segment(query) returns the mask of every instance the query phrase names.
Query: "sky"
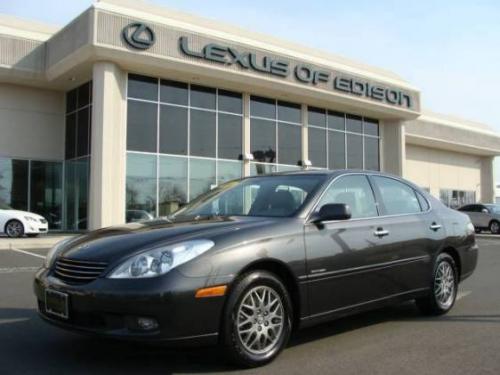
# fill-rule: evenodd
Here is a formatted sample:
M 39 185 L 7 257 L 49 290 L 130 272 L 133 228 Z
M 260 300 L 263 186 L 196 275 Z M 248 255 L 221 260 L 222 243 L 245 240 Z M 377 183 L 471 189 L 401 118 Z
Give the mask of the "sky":
M 245 1 L 223 0 L 149 0 L 149 2 L 237 25 L 245 29 L 268 34 L 393 71 L 421 90 L 422 108 L 485 123 L 500 132 L 500 4 L 499 0 L 430 0 L 408 1 L 386 0 L 337 0 L 279 1 L 259 0 Z M 66 0 L 61 7 L 61 0 L 0 0 L 0 12 L 62 26 L 91 5 L 91 0 Z M 500 169 L 496 177 L 500 180 Z

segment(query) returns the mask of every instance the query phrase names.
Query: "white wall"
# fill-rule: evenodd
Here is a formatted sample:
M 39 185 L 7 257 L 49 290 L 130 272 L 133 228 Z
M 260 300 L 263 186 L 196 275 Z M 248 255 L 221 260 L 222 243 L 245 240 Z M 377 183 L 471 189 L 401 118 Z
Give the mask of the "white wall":
M 0 83 L 0 156 L 46 160 L 62 160 L 64 156 L 64 108 L 65 102 L 64 93 L 50 90 L 45 90 L 10 84 Z
M 406 160 L 405 177 L 423 188 L 430 188 L 430 193 L 439 198 L 440 189 L 453 189 L 471 191 L 476 191 L 476 200 L 481 200 L 481 171 L 483 158 L 479 156 L 471 155 L 408 144 L 406 146 Z

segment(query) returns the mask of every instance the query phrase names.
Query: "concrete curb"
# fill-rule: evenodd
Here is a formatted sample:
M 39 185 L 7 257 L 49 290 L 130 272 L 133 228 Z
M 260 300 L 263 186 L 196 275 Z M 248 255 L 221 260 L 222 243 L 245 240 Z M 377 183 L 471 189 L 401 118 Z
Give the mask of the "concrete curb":
M 492 239 L 496 239 L 500 240 L 500 235 L 486 234 L 476 234 L 476 237 L 479 238 Z
M 16 239 L 4 238 L 0 238 L 0 250 L 8 250 L 12 248 L 28 249 L 43 248 L 49 248 L 53 246 L 58 242 L 66 238 L 72 237 L 74 235 L 62 235 L 58 236 L 52 236 L 33 238 L 22 238 Z

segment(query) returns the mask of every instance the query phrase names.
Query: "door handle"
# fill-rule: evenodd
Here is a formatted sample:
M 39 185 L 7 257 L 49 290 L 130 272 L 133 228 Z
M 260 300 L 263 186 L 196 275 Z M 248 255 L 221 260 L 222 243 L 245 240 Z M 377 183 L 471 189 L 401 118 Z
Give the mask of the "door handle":
M 379 228 L 373 232 L 375 236 L 380 238 L 385 236 L 389 235 L 389 231 L 385 230 L 381 228 Z
M 436 231 L 442 228 L 442 226 L 441 225 L 434 222 L 434 223 L 431 224 L 430 229 L 434 231 Z

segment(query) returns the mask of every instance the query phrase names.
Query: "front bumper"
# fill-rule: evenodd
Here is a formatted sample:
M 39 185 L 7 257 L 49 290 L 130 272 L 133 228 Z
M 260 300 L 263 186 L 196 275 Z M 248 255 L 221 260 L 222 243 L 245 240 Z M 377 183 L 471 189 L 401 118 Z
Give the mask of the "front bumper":
M 77 332 L 117 338 L 137 340 L 160 341 L 177 345 L 209 345 L 217 342 L 225 297 L 195 298 L 196 290 L 207 286 L 207 278 L 196 278 L 184 276 L 174 269 L 162 277 L 136 280 L 99 278 L 87 284 L 71 285 L 51 275 L 50 270 L 42 268 L 35 274 L 34 291 L 37 298 L 40 316 L 48 322 L 65 329 Z M 48 313 L 45 307 L 45 292 L 48 289 L 68 294 L 68 318 L 66 319 Z M 154 319 L 158 322 L 158 327 L 151 330 L 141 329 L 137 324 L 138 317 Z
M 36 223 L 28 222 L 25 226 L 25 233 L 28 234 L 39 234 L 48 233 L 48 225 L 46 222 L 45 224 L 41 223 Z

